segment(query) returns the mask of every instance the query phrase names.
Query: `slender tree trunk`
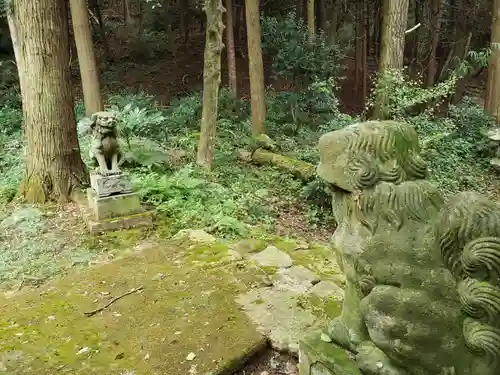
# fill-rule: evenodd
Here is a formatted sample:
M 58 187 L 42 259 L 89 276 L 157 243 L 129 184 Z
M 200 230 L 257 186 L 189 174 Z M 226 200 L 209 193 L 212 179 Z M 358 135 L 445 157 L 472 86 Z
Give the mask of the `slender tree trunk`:
M 327 30 L 327 7 L 325 1 L 325 0 L 316 0 L 316 7 L 317 21 L 318 19 L 317 25 L 318 23 L 316 30 L 318 32 L 326 32 Z
M 247 28 L 248 50 L 251 99 L 252 125 L 252 135 L 259 135 L 265 132 L 265 124 L 266 112 L 265 99 L 264 74 L 261 41 L 260 18 L 259 0 L 246 0 L 245 4 Z
M 205 0 L 204 10 L 206 14 L 206 40 L 204 58 L 204 75 L 203 98 L 203 105 L 201 123 L 201 131 L 197 155 L 197 163 L 208 170 L 212 168 L 213 151 L 213 147 L 215 139 L 217 115 L 218 115 L 218 103 L 219 91 L 221 80 L 221 55 L 223 47 L 223 34 L 224 28 L 223 17 L 224 9 L 222 0 Z
M 18 193 L 29 203 L 40 203 L 53 199 L 60 201 L 68 201 L 74 188 L 83 183 L 88 183 L 88 175 L 80 154 L 74 114 L 69 56 L 68 10 L 66 0 L 17 0 L 9 10 L 8 14 L 11 31 L 20 47 L 17 56 L 23 102 L 23 113 L 26 141 L 26 163 L 24 177 Z
M 497 123 L 500 123 L 500 0 L 495 0 L 492 13 L 493 17 L 492 22 L 492 31 L 491 35 L 492 51 L 490 58 L 488 69 L 488 77 L 485 101 L 485 110 L 495 118 Z
M 236 98 L 237 95 L 237 76 L 236 69 L 235 46 L 234 39 L 233 16 L 233 7 L 232 0 L 226 0 L 226 44 L 227 44 L 226 48 L 228 69 L 228 78 L 229 88 Z
M 333 0 L 333 4 L 332 6 L 328 11 L 328 19 L 329 23 L 328 28 L 328 40 L 331 46 L 332 45 L 337 41 L 337 30 L 338 26 L 339 14 L 341 10 L 341 5 L 340 0 Z
M 304 4 L 304 0 L 296 0 L 295 5 L 296 3 L 295 8 L 297 20 L 302 19 L 304 18 L 303 14 Z
M 106 33 L 106 26 L 103 19 L 100 5 L 99 4 L 99 0 L 89 0 L 88 5 L 91 11 L 94 12 L 96 17 L 99 24 L 99 28 L 100 38 L 103 45 L 105 60 L 108 61 L 111 59 L 111 55 L 109 45 L 108 39 Z
M 99 74 L 91 31 L 87 8 L 85 0 L 70 0 L 70 4 L 73 24 L 74 34 L 77 51 L 84 97 L 85 111 L 87 116 L 103 110 L 103 104 L 101 96 L 101 92 Z
M 426 80 L 426 86 L 429 87 L 434 86 L 438 69 L 438 65 L 436 57 L 440 38 L 440 29 L 441 7 L 441 0 L 431 0 L 431 17 L 430 24 L 431 46 L 430 53 L 428 61 L 428 66 Z
M 364 31 L 364 16 L 363 3 L 364 1 L 359 0 L 354 4 L 356 5 L 355 22 L 355 94 L 360 103 L 363 99 L 363 88 L 364 84 L 363 79 L 363 70 L 364 68 L 363 63 Z
M 315 18 L 316 11 L 315 6 L 315 0 L 307 0 L 307 12 L 308 34 L 311 39 L 315 34 L 316 27 Z
M 405 36 L 408 14 L 409 0 L 384 0 L 383 11 L 382 36 L 379 69 L 379 73 L 383 75 L 387 71 L 394 69 L 398 70 L 403 69 L 404 57 Z M 382 93 L 377 95 L 373 114 L 376 119 L 385 119 L 387 115 L 386 112 L 386 96 Z

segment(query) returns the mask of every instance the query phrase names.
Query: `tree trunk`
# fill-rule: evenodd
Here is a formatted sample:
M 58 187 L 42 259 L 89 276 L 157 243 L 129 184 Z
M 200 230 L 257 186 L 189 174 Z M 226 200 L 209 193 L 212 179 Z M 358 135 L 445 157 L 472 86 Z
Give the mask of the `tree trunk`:
M 183 40 L 186 41 L 189 39 L 189 19 L 190 21 L 189 12 L 189 1 L 187 0 L 181 0 L 180 3 L 181 8 L 180 9 L 181 14 L 180 15 L 180 32 L 183 37 Z
M 295 4 L 296 18 L 298 20 L 303 19 L 304 0 L 296 0 Z
M 224 29 L 223 16 L 224 9 L 222 0 L 205 0 L 204 10 L 206 14 L 206 40 L 204 58 L 204 74 L 203 97 L 203 105 L 201 123 L 201 131 L 197 155 L 197 164 L 209 170 L 212 168 L 213 151 L 216 129 L 216 124 L 218 112 L 218 103 L 219 91 L 221 80 L 221 55 L 223 47 L 223 33 Z
M 277 167 L 277 168 L 293 175 L 301 180 L 306 182 L 310 180 L 314 177 L 316 167 L 312 164 L 283 155 L 279 154 L 260 148 L 251 153 L 251 160 L 255 163 L 261 165 L 271 165 Z
M 355 30 L 356 34 L 355 43 L 355 94 L 364 107 L 364 102 L 367 92 L 367 50 L 366 52 L 367 45 L 366 5 L 365 0 L 361 0 L 356 3 L 356 25 Z
M 236 98 L 237 95 L 237 78 L 236 67 L 235 48 L 234 37 L 233 14 L 233 7 L 232 0 L 226 0 L 226 43 L 226 47 L 228 70 L 228 78 L 229 88 Z
M 53 199 L 63 202 L 69 199 L 75 187 L 83 183 L 88 183 L 88 175 L 80 154 L 74 114 L 69 56 L 68 10 L 66 0 L 18 0 L 8 11 L 9 23 L 13 28 L 11 31 L 20 47 L 17 54 L 23 104 L 23 116 L 26 140 L 26 163 L 24 177 L 18 193 L 29 203 L 40 203 Z
M 330 45 L 333 45 L 337 40 L 337 30 L 338 26 L 339 14 L 341 10 L 341 5 L 340 0 L 333 0 L 333 4 L 332 6 L 328 11 L 328 40 Z
M 89 0 L 88 5 L 90 10 L 95 13 L 99 26 L 100 39 L 103 45 L 105 60 L 110 62 L 111 56 L 108 39 L 106 33 L 106 27 L 104 23 L 102 15 L 101 8 L 99 4 L 99 0 Z
M 491 43 L 492 53 L 490 57 L 488 69 L 488 77 L 485 101 L 485 110 L 496 119 L 496 124 L 500 123 L 500 44 L 500 0 L 495 0 L 492 15 L 493 16 L 492 23 Z
M 321 32 L 326 32 L 327 30 L 327 7 L 325 1 L 326 0 L 317 0 L 316 3 L 316 13 L 318 22 L 316 23 L 318 24 L 316 30 L 318 33 Z
M 86 115 L 89 116 L 104 109 L 101 94 L 100 81 L 95 52 L 90 26 L 89 18 L 85 0 L 70 0 L 71 13 L 75 40 L 77 51 L 81 77 Z
M 315 34 L 316 27 L 315 22 L 315 16 L 316 12 L 315 5 L 315 0 L 307 0 L 307 13 L 308 33 L 309 37 L 312 38 Z
M 437 49 L 439 44 L 440 36 L 441 3 L 441 0 L 431 0 L 431 15 L 430 26 L 431 44 L 430 53 L 428 61 L 427 73 L 426 80 L 426 87 L 432 87 L 435 83 L 436 77 L 438 69 L 438 64 L 436 59 L 437 53 Z
M 246 0 L 245 4 L 247 28 L 248 51 L 251 100 L 252 124 L 252 134 L 257 135 L 265 133 L 265 121 L 266 115 L 263 62 L 261 43 L 260 17 L 259 0 Z
M 379 74 L 395 69 L 398 70 L 403 69 L 403 64 L 405 40 L 405 34 L 408 16 L 409 0 L 384 0 L 383 11 L 382 36 L 379 69 Z M 386 103 L 387 99 L 383 93 L 379 93 L 376 98 L 374 110 L 374 118 L 382 120 L 386 118 Z

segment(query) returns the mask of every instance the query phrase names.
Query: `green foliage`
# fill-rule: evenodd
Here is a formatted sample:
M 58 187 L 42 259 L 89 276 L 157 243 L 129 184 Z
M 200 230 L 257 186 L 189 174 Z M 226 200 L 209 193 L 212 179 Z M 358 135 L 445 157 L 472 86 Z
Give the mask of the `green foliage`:
M 447 116 L 439 118 L 426 114 L 410 117 L 405 119 L 415 127 L 419 134 L 425 160 L 429 163 L 430 177 L 438 186 L 444 194 L 448 196 L 464 190 L 476 190 L 486 194 L 490 194 L 491 181 L 497 178 L 489 165 L 489 160 L 494 154 L 496 146 L 491 144 L 487 138 L 485 133 L 494 123 L 493 119 L 485 113 L 483 109 L 469 98 L 465 98 L 462 102 L 455 106 L 450 106 Z
M 442 103 L 444 99 L 451 95 L 455 90 L 458 78 L 454 73 L 446 80 L 428 88 L 424 87 L 422 80 L 413 80 L 404 72 L 400 70 L 389 70 L 377 75 L 375 86 L 372 91 L 372 95 L 367 102 L 367 109 L 373 107 L 376 101 L 382 98 L 384 118 L 393 119 L 403 119 L 408 115 L 423 111 L 430 113 Z
M 302 83 L 309 84 L 315 80 L 325 81 L 330 78 L 338 78 L 343 68 L 340 62 L 343 57 L 343 52 L 337 44 L 329 44 L 324 34 L 316 35 L 312 40 L 308 37 L 307 28 L 302 19 L 298 20 L 293 12 L 284 17 L 262 17 L 261 23 L 262 31 L 262 48 L 266 55 L 273 59 L 273 72 L 277 76 L 293 80 L 299 79 Z
M 272 137 L 291 136 L 296 136 L 301 128 L 316 130 L 330 121 L 340 116 L 339 103 L 335 95 L 336 88 L 333 78 L 322 81 L 315 81 L 308 86 L 305 90 L 296 92 L 292 91 L 283 91 L 279 92 L 273 91 L 268 92 L 266 127 L 269 133 Z

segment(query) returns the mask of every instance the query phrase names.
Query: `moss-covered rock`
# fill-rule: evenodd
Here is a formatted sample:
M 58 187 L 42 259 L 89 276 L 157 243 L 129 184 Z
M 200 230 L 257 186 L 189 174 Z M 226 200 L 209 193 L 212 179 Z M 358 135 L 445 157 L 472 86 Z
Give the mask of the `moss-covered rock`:
M 53 374 L 119 374 L 128 372 L 136 374 L 185 374 L 195 370 L 199 373 L 219 373 L 264 344 L 263 338 L 254 328 L 244 313 L 240 312 L 234 302 L 234 296 L 256 280 L 246 269 L 234 269 L 231 274 L 221 270 L 190 267 L 188 260 L 178 256 L 183 250 L 174 246 L 163 248 L 150 248 L 131 256 L 54 281 L 41 289 L 0 300 L 0 368 L 11 374 L 36 375 Z M 110 299 L 142 285 L 144 290 L 126 296 L 113 303 L 101 313 L 88 317 L 83 314 L 108 303 Z M 191 351 L 197 355 L 191 362 L 185 359 Z

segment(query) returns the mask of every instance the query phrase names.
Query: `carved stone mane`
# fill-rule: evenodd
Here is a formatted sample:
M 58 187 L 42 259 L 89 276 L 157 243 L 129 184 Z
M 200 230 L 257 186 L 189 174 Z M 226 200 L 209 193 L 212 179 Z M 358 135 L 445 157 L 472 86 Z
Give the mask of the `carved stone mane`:
M 500 206 L 475 193 L 468 192 L 459 194 L 452 199 L 441 212 L 439 222 L 436 228 L 436 241 L 445 265 L 451 272 L 457 281 L 462 309 L 468 316 L 463 323 L 463 331 L 466 343 L 471 352 L 478 356 L 477 365 L 482 374 L 500 374 Z

